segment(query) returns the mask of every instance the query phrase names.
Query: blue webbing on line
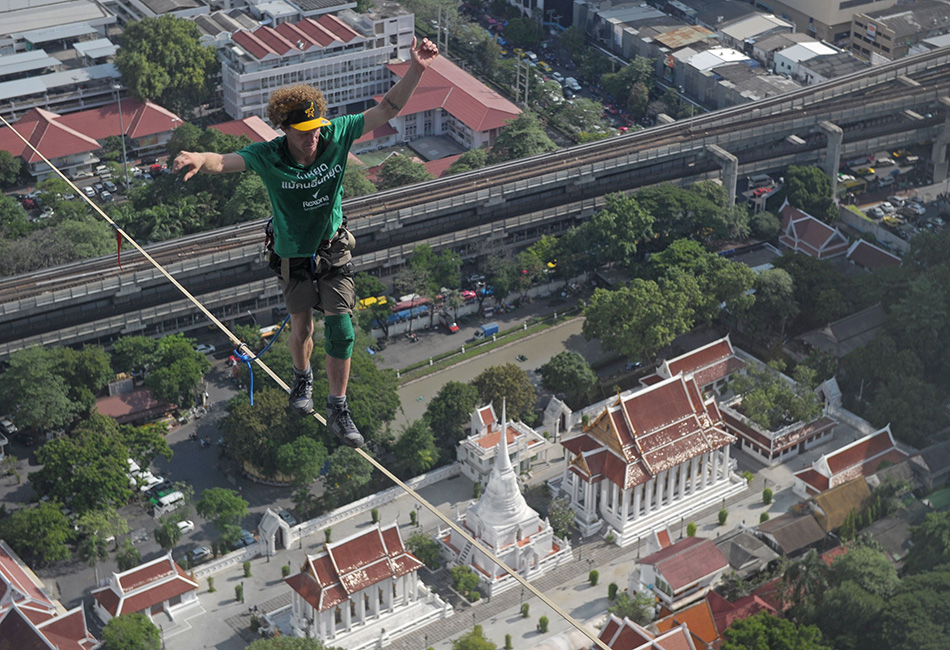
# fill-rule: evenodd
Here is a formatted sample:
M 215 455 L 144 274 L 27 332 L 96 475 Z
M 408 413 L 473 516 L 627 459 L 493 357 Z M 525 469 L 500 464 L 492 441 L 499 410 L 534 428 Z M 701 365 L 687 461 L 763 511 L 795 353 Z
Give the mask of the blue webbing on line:
M 275 342 L 290 319 L 290 314 L 288 314 L 281 325 L 277 332 L 262 350 L 254 356 L 242 354 L 239 350 L 233 350 L 236 357 L 247 364 L 249 375 L 249 391 L 250 405 L 253 406 L 253 383 L 254 377 L 251 362 L 256 360 L 268 350 L 271 345 Z

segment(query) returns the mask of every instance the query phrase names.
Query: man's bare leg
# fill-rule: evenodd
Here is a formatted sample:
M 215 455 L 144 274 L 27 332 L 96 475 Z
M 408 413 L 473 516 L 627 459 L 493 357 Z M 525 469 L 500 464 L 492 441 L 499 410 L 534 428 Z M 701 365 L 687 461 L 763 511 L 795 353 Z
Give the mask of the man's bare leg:
M 329 387 L 329 394 L 335 396 L 344 396 L 346 393 L 351 362 L 350 358 L 344 359 L 340 359 L 327 355 L 325 361 Z

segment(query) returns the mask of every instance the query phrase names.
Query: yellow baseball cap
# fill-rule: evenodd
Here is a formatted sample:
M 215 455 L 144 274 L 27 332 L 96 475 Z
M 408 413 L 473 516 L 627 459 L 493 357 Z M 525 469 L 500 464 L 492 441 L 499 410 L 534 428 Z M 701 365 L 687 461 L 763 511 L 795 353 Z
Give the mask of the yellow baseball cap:
M 283 124 L 284 128 L 290 127 L 298 131 L 307 132 L 330 124 L 330 121 L 323 117 L 318 115 L 317 109 L 313 101 L 307 101 L 301 103 L 289 113 Z

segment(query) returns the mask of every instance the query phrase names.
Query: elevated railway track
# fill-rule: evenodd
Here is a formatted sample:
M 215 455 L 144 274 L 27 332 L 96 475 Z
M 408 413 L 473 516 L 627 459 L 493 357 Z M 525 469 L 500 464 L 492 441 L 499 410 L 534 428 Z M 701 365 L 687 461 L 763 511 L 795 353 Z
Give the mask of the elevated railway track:
M 776 170 L 791 164 L 825 164 L 828 139 L 820 124 L 830 122 L 843 129 L 843 155 L 879 148 L 946 140 L 948 112 L 941 100 L 950 96 L 950 48 L 943 48 L 783 95 L 596 142 L 346 201 L 343 207 L 358 241 L 357 262 L 363 269 L 399 265 L 416 244 L 459 247 L 477 237 L 509 238 L 521 231 L 523 242 L 538 232 L 554 232 L 596 210 L 606 194 L 667 181 L 683 182 L 720 176 L 721 163 L 709 150 L 715 146 L 736 157 L 740 172 Z M 129 255 L 120 272 L 114 257 L 89 260 L 0 280 L 0 354 L 0 358 L 27 344 L 101 339 L 132 331 L 154 331 L 156 319 L 181 324 L 175 292 L 146 261 Z M 262 222 L 254 222 L 149 246 L 148 251 L 195 295 L 220 296 L 219 306 L 275 303 L 276 291 L 264 266 L 260 247 Z

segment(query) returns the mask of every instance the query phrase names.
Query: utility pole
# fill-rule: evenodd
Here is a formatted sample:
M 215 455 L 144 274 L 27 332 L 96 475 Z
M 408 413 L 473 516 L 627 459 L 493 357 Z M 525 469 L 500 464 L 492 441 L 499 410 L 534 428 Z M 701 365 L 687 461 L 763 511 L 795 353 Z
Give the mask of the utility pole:
M 448 12 L 446 12 L 443 20 L 443 9 L 440 5 L 439 10 L 436 44 L 443 56 L 448 56 L 449 50 L 449 17 Z
M 520 102 L 523 107 L 528 107 L 528 98 L 530 71 L 530 67 L 527 58 L 518 60 L 516 67 L 516 103 L 521 99 L 523 91 L 523 100 Z

